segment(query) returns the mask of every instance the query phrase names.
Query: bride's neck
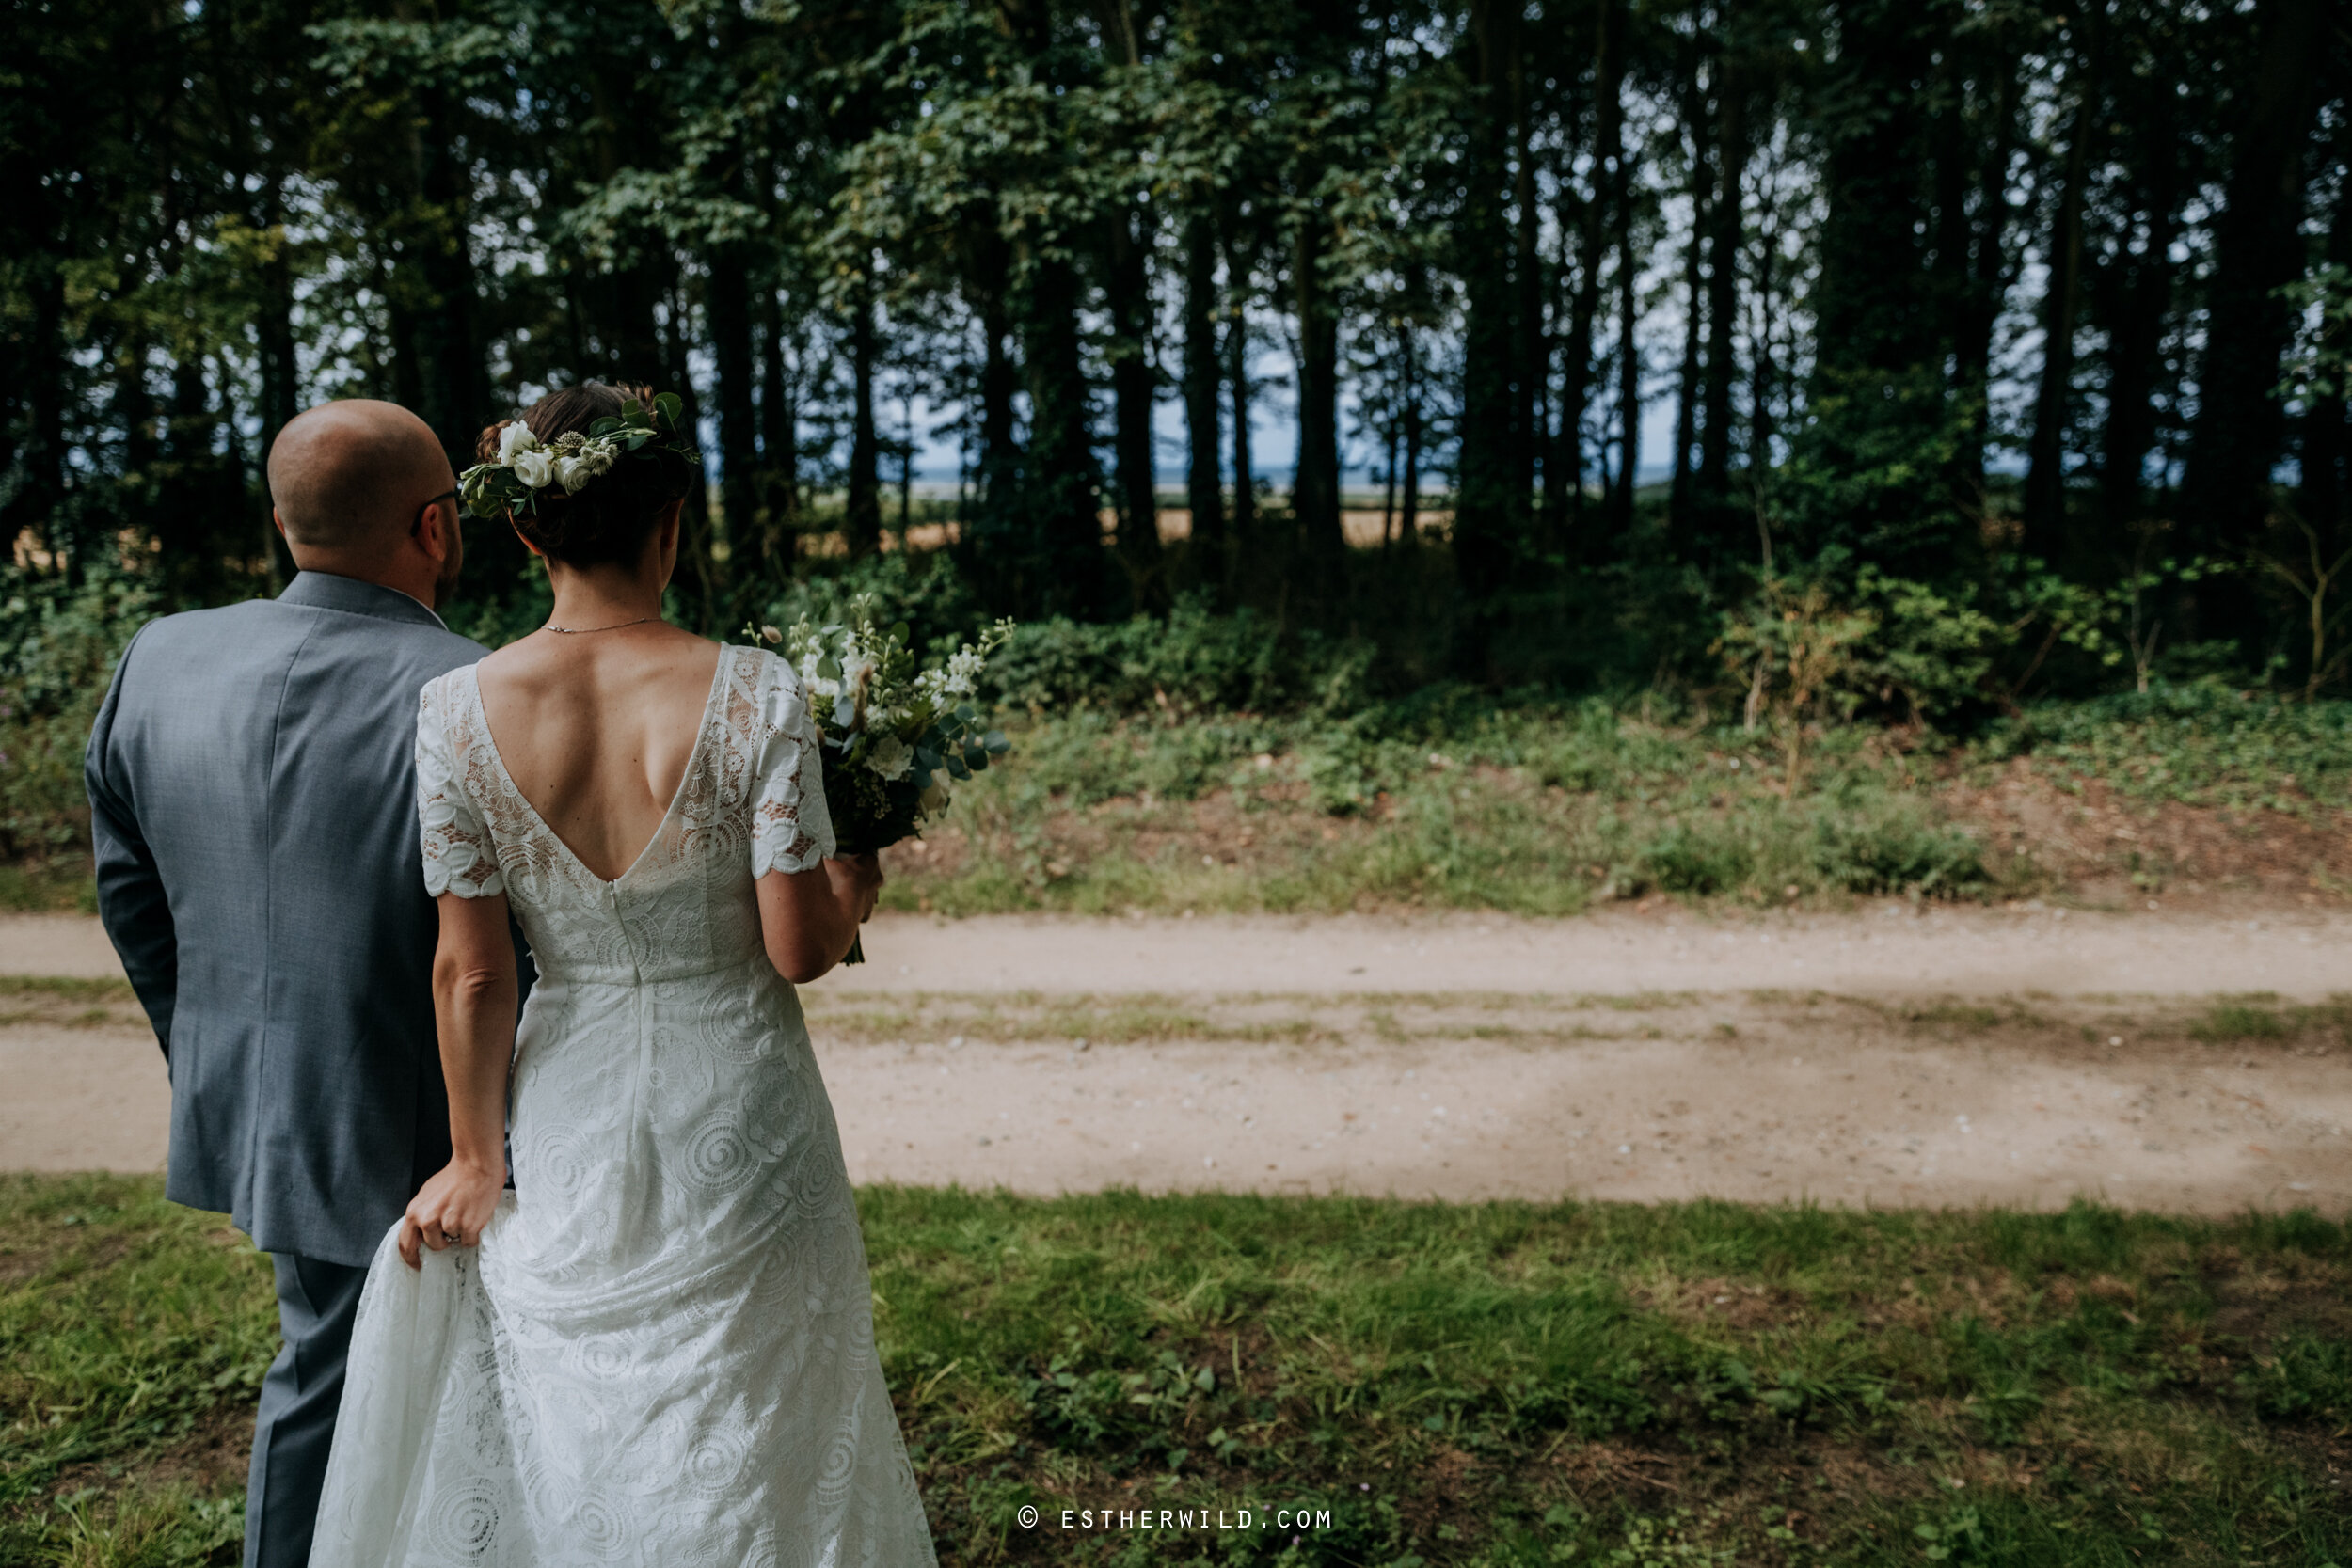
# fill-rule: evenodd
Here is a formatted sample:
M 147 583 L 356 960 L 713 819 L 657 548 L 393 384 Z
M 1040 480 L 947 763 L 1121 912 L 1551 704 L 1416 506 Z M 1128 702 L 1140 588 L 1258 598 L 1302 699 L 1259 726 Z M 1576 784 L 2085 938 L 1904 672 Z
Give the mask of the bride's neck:
M 554 602 L 549 620 L 557 626 L 588 627 L 612 625 L 660 615 L 663 586 L 648 573 L 615 565 L 575 567 L 550 562 L 549 575 Z

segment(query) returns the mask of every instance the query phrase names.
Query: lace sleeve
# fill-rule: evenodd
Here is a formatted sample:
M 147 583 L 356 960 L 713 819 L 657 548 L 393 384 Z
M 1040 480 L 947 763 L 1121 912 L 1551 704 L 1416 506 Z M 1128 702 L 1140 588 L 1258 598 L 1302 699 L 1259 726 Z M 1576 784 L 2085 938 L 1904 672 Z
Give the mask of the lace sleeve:
M 775 870 L 793 873 L 810 869 L 835 852 L 835 842 L 824 791 L 820 737 L 799 681 L 783 659 L 768 655 L 760 687 L 758 748 L 753 805 L 752 846 L 755 877 Z
M 425 688 L 421 702 L 415 756 L 423 877 L 428 894 L 437 897 L 447 891 L 470 898 L 503 893 L 504 881 L 488 831 L 470 798 L 464 791 L 439 699 L 443 683 L 437 680 Z

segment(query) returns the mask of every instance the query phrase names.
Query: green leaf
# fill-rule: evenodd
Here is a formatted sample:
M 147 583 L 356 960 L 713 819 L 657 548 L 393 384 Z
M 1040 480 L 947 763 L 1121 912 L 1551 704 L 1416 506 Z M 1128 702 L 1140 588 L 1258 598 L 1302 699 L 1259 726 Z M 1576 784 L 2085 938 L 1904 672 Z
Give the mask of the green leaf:
M 683 406 L 681 398 L 676 393 L 665 392 L 657 395 L 654 401 L 656 408 L 672 426 L 675 427 L 681 419 Z

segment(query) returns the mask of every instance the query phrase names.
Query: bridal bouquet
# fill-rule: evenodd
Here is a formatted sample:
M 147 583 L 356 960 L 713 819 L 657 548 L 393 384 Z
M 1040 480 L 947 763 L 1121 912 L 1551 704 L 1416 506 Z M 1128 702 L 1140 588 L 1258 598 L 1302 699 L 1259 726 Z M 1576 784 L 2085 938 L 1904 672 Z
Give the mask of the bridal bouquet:
M 910 647 L 907 624 L 879 625 L 870 594 L 852 598 L 847 623 L 817 626 L 804 618 L 787 632 L 771 626 L 745 628 L 750 641 L 781 648 L 798 673 L 822 736 L 822 783 L 840 854 L 878 851 L 914 835 L 948 809 L 952 784 L 968 780 L 1008 752 L 1010 745 L 974 705 L 986 659 L 1011 635 L 1013 622 L 1003 619 L 939 664 L 923 665 Z M 853 945 L 846 961 L 863 961 L 862 943 Z

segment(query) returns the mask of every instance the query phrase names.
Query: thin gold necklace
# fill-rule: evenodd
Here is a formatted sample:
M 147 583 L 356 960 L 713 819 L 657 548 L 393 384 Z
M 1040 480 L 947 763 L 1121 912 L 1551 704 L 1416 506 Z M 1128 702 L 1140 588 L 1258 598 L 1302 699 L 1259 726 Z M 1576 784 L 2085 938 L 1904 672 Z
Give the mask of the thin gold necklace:
M 659 614 L 639 617 L 635 620 L 605 626 L 582 628 L 563 626 L 548 623 L 542 628 L 555 633 L 566 635 L 584 634 L 623 628 L 660 619 Z

